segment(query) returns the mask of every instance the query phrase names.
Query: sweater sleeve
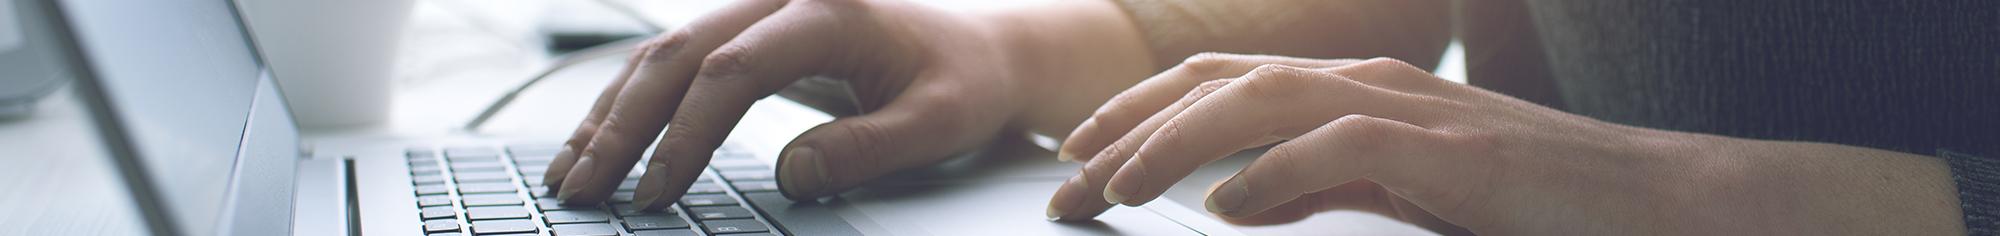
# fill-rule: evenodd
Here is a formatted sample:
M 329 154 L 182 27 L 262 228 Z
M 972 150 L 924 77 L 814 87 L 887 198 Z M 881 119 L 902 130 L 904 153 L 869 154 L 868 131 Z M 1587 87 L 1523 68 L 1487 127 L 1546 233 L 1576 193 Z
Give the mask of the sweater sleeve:
M 1938 154 L 1947 160 L 1957 187 L 1967 233 L 1971 235 L 2000 235 L 2000 160 L 1947 150 L 1940 150 Z

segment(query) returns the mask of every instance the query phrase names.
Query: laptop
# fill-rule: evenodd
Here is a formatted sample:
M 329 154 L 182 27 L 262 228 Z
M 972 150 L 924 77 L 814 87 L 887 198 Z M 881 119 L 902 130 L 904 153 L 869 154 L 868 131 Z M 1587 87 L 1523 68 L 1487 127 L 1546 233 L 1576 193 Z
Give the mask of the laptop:
M 499 137 L 471 134 L 441 137 L 388 137 L 347 139 L 304 144 L 269 69 L 263 63 L 232 2 L 225 0 L 62 1 L 48 0 L 10 0 L 26 12 L 29 34 L 53 38 L 56 65 L 78 78 L 73 86 L 89 110 L 145 221 L 146 232 L 158 235 L 1102 235 L 1234 235 L 1231 228 L 1177 203 L 1115 208 L 1093 222 L 1054 222 L 1043 219 L 1045 200 L 1077 166 L 1053 161 L 1045 149 L 996 147 L 929 168 L 901 173 L 838 196 L 796 203 L 777 194 L 770 156 L 737 145 L 725 145 L 690 193 L 666 211 L 629 211 L 630 191 L 641 173 L 631 173 L 611 203 L 588 206 L 556 205 L 542 185 L 542 172 L 558 149 L 551 137 Z

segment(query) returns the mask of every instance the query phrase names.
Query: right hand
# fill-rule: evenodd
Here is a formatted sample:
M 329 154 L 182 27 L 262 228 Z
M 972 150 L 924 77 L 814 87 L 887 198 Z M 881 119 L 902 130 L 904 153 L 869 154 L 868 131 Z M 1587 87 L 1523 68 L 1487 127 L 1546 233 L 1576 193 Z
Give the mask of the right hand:
M 606 200 L 656 137 L 666 130 L 637 188 L 634 203 L 653 210 L 673 204 L 701 174 L 715 150 L 754 101 L 773 94 L 809 76 L 824 76 L 846 81 L 852 100 L 858 116 L 843 117 L 816 127 L 795 138 L 781 153 L 778 174 L 782 194 L 793 199 L 809 199 L 833 194 L 892 171 L 930 164 L 989 141 L 1020 111 L 1022 82 L 1013 81 L 1010 50 L 1002 50 L 990 23 L 962 15 L 896 1 L 771 0 L 742 0 L 643 45 L 603 94 L 548 169 L 545 182 L 565 204 L 593 204 Z

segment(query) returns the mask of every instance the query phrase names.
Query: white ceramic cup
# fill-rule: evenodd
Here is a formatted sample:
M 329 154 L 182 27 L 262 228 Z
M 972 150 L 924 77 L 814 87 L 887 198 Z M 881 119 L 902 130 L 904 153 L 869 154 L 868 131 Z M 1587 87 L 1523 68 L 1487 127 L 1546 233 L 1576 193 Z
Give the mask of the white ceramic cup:
M 375 124 L 386 119 L 391 108 L 391 78 L 395 65 L 397 47 L 415 0 L 236 0 L 251 32 L 300 125 L 307 127 L 331 127 Z

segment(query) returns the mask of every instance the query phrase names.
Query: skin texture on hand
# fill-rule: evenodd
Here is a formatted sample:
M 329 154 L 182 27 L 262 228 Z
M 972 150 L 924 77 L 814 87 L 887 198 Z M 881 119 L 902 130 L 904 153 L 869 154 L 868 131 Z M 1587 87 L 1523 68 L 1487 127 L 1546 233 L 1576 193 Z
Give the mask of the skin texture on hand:
M 546 182 L 566 204 L 592 204 L 607 199 L 655 137 L 661 138 L 635 192 L 635 203 L 654 210 L 673 203 L 700 174 L 714 151 L 753 101 L 785 90 L 789 99 L 822 99 L 802 102 L 820 109 L 855 109 L 827 111 L 845 116 L 810 129 L 779 151 L 777 178 L 784 196 L 801 200 L 833 195 L 889 172 L 931 164 L 999 137 L 1041 127 L 1069 127 L 1064 117 L 1076 119 L 1095 102 L 1066 106 L 1024 106 L 1062 99 L 1100 100 L 1150 72 L 1144 44 L 1111 3 L 1090 1 L 1069 1 L 981 12 L 953 11 L 900 1 L 846 0 L 743 0 L 645 44 L 606 91 L 551 165 Z M 1084 78 L 1129 78 L 1122 81 Z
M 1151 201 L 1200 166 L 1240 150 L 1278 143 L 1238 174 L 1214 185 L 1205 204 L 1210 211 L 1240 225 L 1294 222 L 1318 211 L 1350 209 L 1379 213 L 1447 234 L 1543 235 L 1886 234 L 1956 234 L 1963 230 L 1948 174 L 1941 160 L 1900 153 L 1828 144 L 1750 140 L 1622 126 L 1562 112 L 1481 89 L 1443 81 L 1414 66 L 1393 59 L 1329 60 L 1205 53 L 1122 93 L 1105 106 L 1066 140 L 1063 151 L 1092 154 L 1084 168 L 1052 196 L 1050 217 L 1077 221 L 1095 216 L 1113 204 L 1138 205 Z
M 546 181 L 566 204 L 590 204 L 606 200 L 656 137 L 661 139 L 636 191 L 635 202 L 653 210 L 673 203 L 701 173 L 711 155 L 754 100 L 764 98 L 807 76 L 823 76 L 845 81 L 860 115 L 840 118 L 804 133 L 783 151 L 778 173 L 786 196 L 801 199 L 822 196 L 896 169 L 927 164 L 994 138 L 1018 109 L 1018 84 L 1008 80 L 1007 54 L 997 48 L 992 27 L 970 18 L 895 1 L 823 1 L 742 0 L 645 44 L 622 74 L 610 85 L 552 165 Z

